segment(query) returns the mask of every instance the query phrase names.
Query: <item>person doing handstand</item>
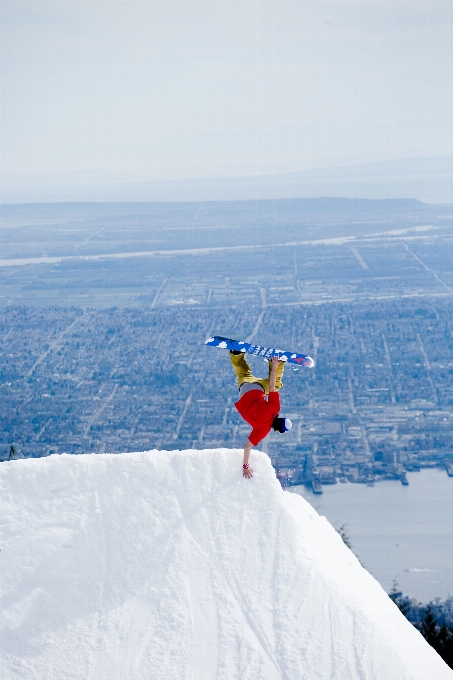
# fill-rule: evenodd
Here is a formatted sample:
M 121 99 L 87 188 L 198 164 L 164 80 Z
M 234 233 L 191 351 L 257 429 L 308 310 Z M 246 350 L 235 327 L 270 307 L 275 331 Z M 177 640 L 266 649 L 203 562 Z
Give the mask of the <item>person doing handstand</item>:
M 280 361 L 275 355 L 269 363 L 269 373 L 268 378 L 256 378 L 252 373 L 243 353 L 230 350 L 230 357 L 237 379 L 240 397 L 235 405 L 242 418 L 253 428 L 244 447 L 243 470 L 243 476 L 250 479 L 253 475 L 253 471 L 249 464 L 249 457 L 252 446 L 257 446 L 259 442 L 267 436 L 271 429 L 282 433 L 292 428 L 292 422 L 287 418 L 279 417 L 280 405 L 279 391 L 283 385 L 282 378 L 285 363 Z M 265 395 L 269 396 L 266 402 Z

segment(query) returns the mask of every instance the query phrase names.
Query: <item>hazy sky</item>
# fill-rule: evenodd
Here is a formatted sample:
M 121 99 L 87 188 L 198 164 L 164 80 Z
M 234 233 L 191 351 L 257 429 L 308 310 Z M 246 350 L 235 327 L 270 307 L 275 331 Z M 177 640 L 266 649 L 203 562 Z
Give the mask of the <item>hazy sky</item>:
M 2 173 L 32 176 L 47 173 L 85 173 L 94 177 L 107 174 L 143 179 L 254 174 L 293 171 L 318 166 L 419 155 L 432 156 L 453 154 L 453 2 L 419 1 L 250 1 L 72 2 L 2 2 Z

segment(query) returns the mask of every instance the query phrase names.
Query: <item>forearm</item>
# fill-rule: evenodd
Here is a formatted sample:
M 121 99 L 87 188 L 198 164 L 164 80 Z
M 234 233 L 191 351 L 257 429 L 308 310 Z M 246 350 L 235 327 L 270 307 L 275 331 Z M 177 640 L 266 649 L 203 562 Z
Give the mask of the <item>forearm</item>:
M 250 452 L 252 447 L 252 443 L 248 439 L 244 447 L 243 470 L 243 477 L 250 479 L 253 475 L 253 471 L 249 464 L 248 464 Z
M 253 445 L 252 444 L 249 439 L 247 441 L 244 448 L 244 454 L 243 463 L 244 465 L 248 465 L 250 453 Z
M 276 366 L 272 366 L 269 378 L 269 392 L 276 392 Z

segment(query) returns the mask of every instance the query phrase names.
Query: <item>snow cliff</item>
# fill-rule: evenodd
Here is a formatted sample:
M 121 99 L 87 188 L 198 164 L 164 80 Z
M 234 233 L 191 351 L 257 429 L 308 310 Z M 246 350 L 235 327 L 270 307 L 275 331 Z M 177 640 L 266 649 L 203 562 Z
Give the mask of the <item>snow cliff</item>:
M 250 458 L 256 474 L 251 481 L 241 478 L 241 451 L 220 449 L 204 451 L 149 452 L 118 455 L 66 455 L 9 462 L 0 465 L 1 517 L 2 646 L 0 673 L 3 680 L 234 680 L 452 680 L 453 673 L 401 614 L 375 580 L 361 566 L 332 527 L 299 496 L 282 491 L 267 456 L 255 451 Z

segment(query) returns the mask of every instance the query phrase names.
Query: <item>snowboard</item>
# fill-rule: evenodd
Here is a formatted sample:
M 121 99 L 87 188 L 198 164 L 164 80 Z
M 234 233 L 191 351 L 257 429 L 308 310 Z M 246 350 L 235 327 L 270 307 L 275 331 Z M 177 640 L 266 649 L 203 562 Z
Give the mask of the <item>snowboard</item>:
M 214 336 L 206 339 L 205 344 L 211 346 L 251 354 L 257 356 L 261 356 L 266 359 L 270 359 L 276 356 L 282 361 L 310 368 L 314 367 L 314 362 L 312 358 L 306 355 L 277 349 L 268 348 L 242 341 L 233 340 L 219 336 Z

